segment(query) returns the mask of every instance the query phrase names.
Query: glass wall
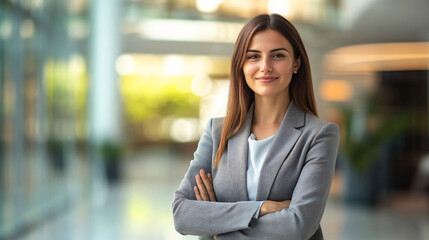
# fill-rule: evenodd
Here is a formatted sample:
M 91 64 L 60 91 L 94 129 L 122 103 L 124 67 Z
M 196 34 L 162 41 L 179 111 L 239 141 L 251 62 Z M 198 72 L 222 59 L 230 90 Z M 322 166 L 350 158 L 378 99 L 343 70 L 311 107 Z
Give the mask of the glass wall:
M 0 150 L 0 179 L 1 183 L 0 208 L 0 238 L 16 235 L 23 230 L 40 221 L 61 212 L 80 198 L 85 196 L 88 176 L 84 166 L 88 165 L 86 146 L 87 133 L 86 122 L 87 68 L 88 17 L 86 1 L 58 1 L 54 0 L 36 1 L 24 0 L 18 1 L 6 0 L 0 2 L 0 132 L 1 139 Z

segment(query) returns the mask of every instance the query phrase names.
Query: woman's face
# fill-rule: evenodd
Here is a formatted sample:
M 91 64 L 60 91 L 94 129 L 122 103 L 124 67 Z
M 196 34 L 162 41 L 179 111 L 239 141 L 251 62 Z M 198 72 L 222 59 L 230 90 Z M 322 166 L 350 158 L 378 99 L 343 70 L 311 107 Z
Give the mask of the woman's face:
M 243 68 L 245 78 L 247 85 L 255 92 L 255 97 L 260 96 L 284 97 L 289 95 L 289 87 L 294 71 L 298 71 L 300 64 L 300 58 L 295 59 L 292 46 L 288 40 L 283 35 L 276 31 L 270 29 L 256 33 L 251 40 L 248 50 L 246 54 L 246 59 Z

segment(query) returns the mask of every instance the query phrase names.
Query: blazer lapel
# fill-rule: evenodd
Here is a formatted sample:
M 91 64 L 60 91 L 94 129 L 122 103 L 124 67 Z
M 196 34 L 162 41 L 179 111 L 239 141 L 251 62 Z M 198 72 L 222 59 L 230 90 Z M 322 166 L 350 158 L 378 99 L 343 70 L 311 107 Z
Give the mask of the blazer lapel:
M 251 125 L 253 114 L 253 103 L 247 114 L 245 123 L 239 131 L 233 137 L 228 140 L 228 152 L 227 157 L 229 173 L 234 190 L 235 189 L 239 199 L 243 201 L 248 201 L 248 196 L 246 182 L 246 176 L 248 157 L 248 138 L 250 134 L 251 129 Z
M 273 183 L 281 166 L 294 146 L 301 134 L 301 131 L 297 129 L 303 126 L 305 122 L 305 112 L 301 111 L 295 104 L 293 100 L 292 100 L 276 135 L 273 140 L 272 146 L 268 152 L 261 170 L 258 186 L 257 197 L 257 201 L 267 200 Z

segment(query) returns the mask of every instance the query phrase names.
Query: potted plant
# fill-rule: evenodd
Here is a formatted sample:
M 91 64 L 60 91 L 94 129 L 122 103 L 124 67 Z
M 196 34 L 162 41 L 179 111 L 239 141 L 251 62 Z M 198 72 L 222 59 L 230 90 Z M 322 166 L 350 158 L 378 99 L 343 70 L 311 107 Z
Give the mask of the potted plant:
M 101 144 L 100 148 L 100 154 L 104 162 L 105 168 L 105 172 L 107 180 L 110 185 L 118 183 L 122 177 L 122 166 L 123 148 L 121 144 L 117 142 L 110 141 L 106 141 Z
M 47 140 L 47 148 L 50 161 L 54 170 L 58 171 L 60 173 L 64 173 L 64 172 L 66 168 L 66 156 L 64 147 L 64 143 L 57 139 L 51 138 Z
M 383 149 L 393 142 L 403 133 L 409 125 L 411 120 L 408 114 L 404 112 L 393 114 L 388 114 L 383 112 L 376 96 L 372 96 L 366 101 L 361 111 L 357 111 L 351 107 L 344 106 L 340 108 L 343 114 L 344 120 L 342 139 L 340 145 L 340 155 L 339 153 L 340 164 L 343 163 L 343 168 L 345 175 L 345 190 L 344 195 L 346 203 L 354 203 L 366 205 L 374 205 L 377 201 L 379 189 L 377 183 L 382 182 L 385 177 L 382 171 L 384 166 L 380 158 Z

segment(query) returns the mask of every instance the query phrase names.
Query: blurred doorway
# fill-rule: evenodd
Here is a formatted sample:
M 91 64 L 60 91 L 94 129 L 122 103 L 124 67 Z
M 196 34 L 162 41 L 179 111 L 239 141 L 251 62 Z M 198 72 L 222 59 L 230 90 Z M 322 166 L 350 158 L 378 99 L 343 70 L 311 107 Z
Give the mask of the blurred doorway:
M 428 152 L 428 83 L 429 71 L 425 70 L 411 70 L 409 71 L 385 71 L 379 72 L 379 77 L 378 96 L 380 103 L 380 109 L 384 118 L 393 118 L 399 114 L 407 114 L 410 122 L 409 126 L 399 135 L 391 139 L 384 150 L 384 156 L 387 157 L 386 165 L 381 167 L 387 167 L 387 187 L 389 192 L 400 192 L 414 190 L 418 184 L 418 174 L 420 170 L 421 160 Z

